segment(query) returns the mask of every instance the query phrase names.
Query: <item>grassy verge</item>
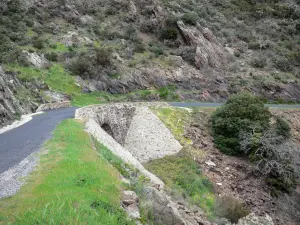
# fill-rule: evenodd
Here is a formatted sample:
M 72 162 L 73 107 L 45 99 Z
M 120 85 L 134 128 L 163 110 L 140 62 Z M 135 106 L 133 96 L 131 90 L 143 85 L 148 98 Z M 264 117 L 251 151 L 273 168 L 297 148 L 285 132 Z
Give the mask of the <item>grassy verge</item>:
M 201 170 L 198 167 L 194 160 L 187 154 L 181 153 L 174 156 L 167 156 L 161 159 L 154 160 L 146 164 L 146 168 L 155 174 L 163 180 L 168 187 L 176 191 L 186 198 L 192 203 L 200 207 L 210 216 L 213 214 L 215 198 L 212 184 L 205 175 L 203 175 Z
M 177 108 L 172 108 L 153 108 L 152 110 L 164 123 L 168 127 L 175 137 L 183 146 L 183 150 L 176 155 L 171 156 L 167 156 L 161 159 L 157 159 L 146 163 L 145 167 L 164 181 L 168 187 L 176 191 L 190 202 L 202 208 L 207 215 L 212 218 L 214 217 L 215 199 L 212 184 L 199 168 L 193 158 L 199 157 L 203 157 L 204 152 L 200 149 L 196 149 L 191 146 L 192 141 L 184 136 L 186 126 L 188 126 L 192 118 L 192 114 L 188 110 Z
M 30 176 L 27 184 L 13 197 L 0 200 L 0 224 L 91 224 L 105 224 L 109 225 L 114 224 L 133 224 L 126 219 L 126 215 L 119 207 L 120 201 L 120 193 L 121 185 L 118 178 L 119 172 L 114 168 L 102 157 L 94 149 L 90 137 L 83 129 L 83 124 L 74 120 L 66 120 L 59 125 L 55 131 L 52 138 L 45 146 L 46 152 L 42 155 L 40 164 L 35 172 Z M 100 150 L 105 147 L 99 146 Z

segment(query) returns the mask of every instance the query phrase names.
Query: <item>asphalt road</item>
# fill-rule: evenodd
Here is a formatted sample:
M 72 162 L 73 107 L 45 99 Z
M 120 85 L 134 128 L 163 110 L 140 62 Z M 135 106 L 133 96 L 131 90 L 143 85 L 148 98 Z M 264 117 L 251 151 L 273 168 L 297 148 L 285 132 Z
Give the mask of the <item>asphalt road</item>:
M 167 103 L 171 106 L 178 107 L 218 107 L 223 105 L 225 103 L 211 103 L 193 102 L 171 102 Z M 300 104 L 284 105 L 286 104 L 267 104 L 265 105 L 271 108 L 277 108 L 284 109 L 291 108 L 295 109 L 300 108 Z
M 25 124 L 21 126 L 1 134 L 0 135 L 0 174 L 17 164 L 29 155 L 34 152 L 40 149 L 44 142 L 50 138 L 54 129 L 59 123 L 65 119 L 69 118 L 73 118 L 75 113 L 76 108 L 60 108 L 62 109 L 51 110 L 39 115 L 34 116 L 32 120 Z
M 0 174 L 19 163 L 25 158 L 32 153 L 40 149 L 44 142 L 50 138 L 53 131 L 58 124 L 65 119 L 69 118 L 73 118 L 76 108 L 72 107 L 73 108 L 63 108 L 55 110 L 51 110 L 39 115 L 34 116 L 31 121 L 21 126 L 1 134 L 0 135 Z M 169 105 L 177 107 L 217 107 L 222 105 L 222 103 L 212 103 L 190 102 L 170 102 Z M 283 109 L 288 108 L 300 108 L 300 105 L 266 105 L 272 108 L 279 108 Z

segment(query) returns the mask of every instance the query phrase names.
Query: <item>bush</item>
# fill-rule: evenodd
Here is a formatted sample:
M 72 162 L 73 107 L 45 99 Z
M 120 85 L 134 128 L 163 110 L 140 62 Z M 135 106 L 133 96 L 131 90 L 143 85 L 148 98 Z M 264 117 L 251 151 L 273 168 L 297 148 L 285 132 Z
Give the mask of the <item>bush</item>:
M 239 139 L 240 133 L 245 132 L 252 131 L 253 129 L 257 130 L 262 131 L 269 127 L 269 121 L 271 114 L 259 98 L 249 93 L 244 93 L 231 96 L 224 105 L 216 110 L 212 117 L 212 125 L 213 131 L 214 141 L 216 145 L 220 150 L 226 154 L 233 155 L 239 155 L 243 154 L 240 148 Z
M 138 40 L 138 36 L 137 31 L 134 27 L 131 26 L 127 28 L 125 32 L 125 38 L 132 41 L 136 41 Z
M 256 163 L 258 168 L 261 173 L 267 176 L 267 182 L 271 185 L 278 190 L 283 191 L 289 192 L 295 188 L 297 183 L 300 176 L 299 159 L 297 146 L 293 143 L 282 136 L 278 136 L 278 134 L 271 129 L 263 133 L 251 132 L 244 134 L 241 138 L 241 149 L 250 155 L 250 159 Z
M 186 23 L 192 25 L 196 25 L 198 20 L 198 15 L 195 13 L 187 13 L 183 15 L 181 19 Z
M 176 40 L 177 38 L 178 33 L 176 28 L 168 27 L 164 28 L 160 31 L 160 38 L 164 40 Z
M 158 46 L 151 46 L 149 49 L 150 51 L 154 53 L 156 57 L 157 57 L 164 54 L 164 51 L 162 47 Z
M 111 65 L 112 54 L 112 50 L 109 48 L 96 48 L 96 62 L 101 65 L 103 66 L 107 66 Z
M 218 198 L 216 202 L 216 209 L 217 213 L 220 217 L 224 217 L 228 219 L 233 223 L 237 223 L 240 218 L 247 216 L 250 212 L 243 204 L 240 200 L 231 196 L 226 195 Z
M 39 39 L 35 40 L 34 40 L 32 44 L 33 46 L 34 47 L 38 49 L 43 49 L 44 48 L 44 44 L 43 40 Z
M 135 44 L 134 49 L 135 52 L 142 53 L 146 50 L 145 45 L 141 42 L 139 42 Z
M 84 55 L 83 55 L 79 57 L 75 59 L 74 59 L 69 63 L 68 68 L 73 74 L 81 76 L 86 76 L 87 72 L 88 74 L 89 72 L 93 66 L 93 62 L 90 57 L 88 57 Z
M 169 16 L 171 17 L 168 17 L 165 21 L 166 26 L 171 27 L 176 27 L 177 25 L 178 18 L 174 16 Z
M 57 53 L 53 52 L 49 53 L 47 53 L 45 54 L 45 58 L 49 60 L 49 61 L 56 62 L 57 62 L 58 57 Z
M 277 134 L 287 138 L 290 137 L 291 133 L 291 128 L 288 122 L 285 120 L 281 118 L 277 118 L 276 121 L 276 132 Z
M 265 67 L 267 63 L 266 59 L 261 57 L 256 57 L 258 58 L 253 58 L 251 61 L 251 65 L 254 67 L 259 68 L 263 68 Z
M 280 70 L 284 72 L 287 72 L 292 70 L 292 66 L 290 61 L 286 58 L 278 56 L 274 58 L 273 57 L 273 61 L 275 68 Z

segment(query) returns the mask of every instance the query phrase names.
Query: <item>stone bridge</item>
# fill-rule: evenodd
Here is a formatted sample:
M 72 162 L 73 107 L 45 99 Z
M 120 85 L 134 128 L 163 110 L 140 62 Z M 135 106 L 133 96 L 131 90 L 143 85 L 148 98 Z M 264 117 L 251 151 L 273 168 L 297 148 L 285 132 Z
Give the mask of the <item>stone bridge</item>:
M 87 131 L 97 138 L 100 142 L 121 158 L 122 160 L 135 166 L 148 176 L 157 183 L 162 182 L 152 174 L 145 170 L 141 164 L 150 160 L 163 157 L 166 155 L 174 154 L 180 151 L 182 147 L 178 141 L 173 136 L 169 130 L 149 108 L 151 106 L 167 107 L 167 103 L 115 103 L 117 104 L 96 105 L 85 107 L 77 110 L 74 117 L 86 120 L 86 127 Z

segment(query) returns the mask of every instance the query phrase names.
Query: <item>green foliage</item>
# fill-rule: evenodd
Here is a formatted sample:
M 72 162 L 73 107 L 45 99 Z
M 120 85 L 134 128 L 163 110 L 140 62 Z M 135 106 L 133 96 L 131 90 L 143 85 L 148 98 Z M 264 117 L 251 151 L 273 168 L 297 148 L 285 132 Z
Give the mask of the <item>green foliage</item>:
M 127 169 L 125 168 L 127 167 L 125 163 L 118 157 L 111 152 L 110 150 L 100 143 L 94 138 L 93 137 L 93 141 L 97 150 L 101 155 L 101 156 L 105 159 L 114 167 L 125 177 L 128 178 L 130 175 Z
M 176 28 L 170 27 L 166 27 L 162 29 L 161 28 L 160 35 L 161 39 L 166 40 L 176 40 L 177 38 L 178 33 Z
M 116 225 L 129 225 L 134 223 L 127 219 L 126 213 L 120 207 L 120 195 L 121 185 L 119 179 L 119 173 L 101 156 L 95 151 L 89 136 L 84 130 L 84 125 L 74 120 L 66 120 L 60 124 L 54 132 L 52 139 L 46 143 L 47 152 L 41 156 L 40 164 L 36 171 L 30 176 L 25 185 L 14 197 L 0 200 L 0 224 L 75 224 L 82 225 L 87 223 L 91 224 Z M 99 146 L 101 151 L 104 146 Z
M 80 56 L 76 58 L 71 60 L 67 66 L 69 71 L 73 73 L 74 75 L 78 75 L 84 77 L 88 75 L 90 71 L 90 70 L 93 66 L 93 62 L 94 60 L 89 56 L 85 54 L 81 54 Z
M 250 212 L 243 204 L 240 200 L 236 198 L 231 196 L 225 195 L 226 196 L 221 196 L 217 198 L 216 203 L 216 211 L 219 216 L 222 217 L 228 218 L 232 223 L 237 223 L 240 218 L 247 216 Z
M 291 128 L 288 122 L 285 120 L 279 117 L 276 120 L 276 132 L 277 134 L 287 138 L 291 136 Z
M 44 40 L 40 39 L 33 40 L 33 44 L 32 42 L 33 47 L 37 48 L 38 49 L 43 49 L 45 47 Z
M 166 100 L 170 99 L 171 100 L 175 100 L 179 98 L 175 91 L 176 91 L 176 86 L 168 85 L 169 86 L 161 87 L 158 89 L 157 90 L 158 94 L 160 98 Z
M 242 154 L 239 143 L 239 137 L 242 132 L 248 132 L 254 129 L 259 130 L 263 130 L 268 128 L 271 115 L 267 108 L 264 105 L 262 101 L 258 98 L 249 93 L 241 93 L 243 94 L 232 95 L 227 101 L 224 106 L 218 108 L 212 117 L 212 124 L 214 140 L 215 143 L 220 150 L 226 154 L 233 155 L 238 155 Z
M 57 62 L 58 58 L 58 57 L 57 53 L 53 52 L 49 52 L 51 53 L 46 53 L 45 56 L 45 58 L 49 60 L 49 61 L 56 62 Z
M 290 60 L 282 56 L 278 56 L 274 58 L 273 57 L 273 61 L 275 68 L 276 68 L 282 71 L 287 72 L 292 70 L 292 66 Z
M 26 14 L 26 10 L 24 10 L 22 1 L 18 0 L 8 1 L 1 2 L 0 9 L 0 53 L 1 51 L 0 58 L 0 63 L 13 63 L 17 60 L 19 53 L 18 44 L 24 44 L 28 43 L 28 39 L 25 34 L 26 34 L 27 29 L 25 21 L 30 21 L 31 17 Z
M 146 49 L 145 45 L 141 42 L 137 42 L 134 47 L 134 51 L 140 53 L 144 53 L 142 52 L 146 51 Z
M 181 20 L 182 18 L 183 21 L 184 22 L 191 25 L 196 25 L 199 18 L 197 14 L 193 12 L 191 13 L 186 13 L 182 16 Z
M 267 63 L 266 59 L 261 57 L 256 57 L 258 58 L 253 58 L 251 61 L 252 66 L 256 67 L 257 68 L 263 68 L 265 67 Z
M 98 48 L 94 49 L 96 50 L 96 62 L 101 65 L 103 66 L 107 66 L 111 65 L 112 51 L 112 49 L 111 48 L 103 47 L 102 48 Z
M 149 50 L 154 53 L 156 57 L 157 57 L 164 54 L 164 49 L 159 45 L 154 45 L 150 44 L 152 45 L 149 44 L 150 46 Z
M 138 40 L 138 36 L 137 31 L 134 27 L 130 26 L 125 30 L 125 38 L 132 41 L 136 41 Z
M 72 94 L 80 92 L 80 89 L 75 83 L 74 77 L 69 74 L 65 70 L 61 65 L 57 64 L 53 64 L 48 70 L 38 69 L 31 67 L 23 67 L 15 65 L 11 65 L 6 67 L 7 70 L 13 71 L 18 73 L 18 77 L 20 80 L 27 81 L 33 81 L 36 79 L 43 81 L 50 87 L 54 90 L 65 93 L 66 94 Z

